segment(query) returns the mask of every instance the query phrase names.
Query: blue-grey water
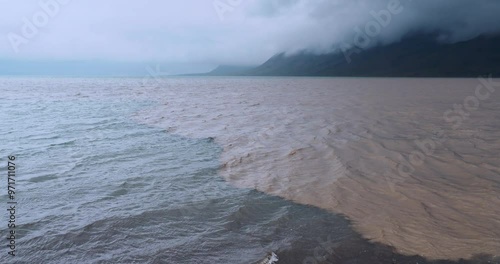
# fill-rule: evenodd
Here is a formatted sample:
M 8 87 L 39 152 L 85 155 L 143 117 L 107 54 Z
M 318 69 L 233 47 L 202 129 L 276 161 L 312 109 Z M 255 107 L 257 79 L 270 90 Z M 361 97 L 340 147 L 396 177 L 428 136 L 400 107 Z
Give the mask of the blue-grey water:
M 236 188 L 219 176 L 221 147 L 211 138 L 188 138 L 157 128 L 138 123 L 132 117 L 140 110 L 154 106 L 155 102 L 131 90 L 127 86 L 140 86 L 140 80 L 130 79 L 1 78 L 0 83 L 0 134 L 1 212 L 0 232 L 1 238 L 0 263 L 255 263 L 275 251 L 280 259 L 277 263 L 427 263 L 423 258 L 398 255 L 391 248 L 368 242 L 350 228 L 349 222 L 344 217 L 309 206 L 300 205 L 250 189 Z M 7 159 L 9 155 L 16 155 L 16 257 L 8 255 L 7 243 L 8 199 L 6 191 Z

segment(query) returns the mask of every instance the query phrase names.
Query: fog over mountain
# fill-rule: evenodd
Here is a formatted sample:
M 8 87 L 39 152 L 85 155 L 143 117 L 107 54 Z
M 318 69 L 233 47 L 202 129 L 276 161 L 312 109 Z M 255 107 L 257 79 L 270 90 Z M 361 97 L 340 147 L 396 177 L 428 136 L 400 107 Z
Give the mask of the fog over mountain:
M 291 1 L 295 4 L 281 8 L 294 15 L 286 15 L 292 17 L 303 15 L 302 23 L 297 23 L 297 35 L 290 34 L 293 38 L 283 41 L 283 51 L 290 51 L 304 49 L 323 51 L 330 51 L 332 45 L 344 43 L 353 44 L 359 36 L 367 35 L 371 39 L 370 45 L 387 44 L 397 41 L 409 34 L 416 33 L 432 33 L 439 32 L 438 40 L 444 42 L 456 42 L 470 39 L 481 35 L 498 33 L 500 29 L 500 2 L 492 0 L 480 1 L 454 0 L 414 0 L 386 1 L 382 0 L 366 1 L 357 1 Z M 396 12 L 389 12 L 391 5 Z M 274 10 L 280 10 L 280 6 L 276 5 Z M 376 24 L 380 26 L 380 30 L 376 30 Z M 384 18 L 385 14 L 390 14 L 388 18 Z
M 455 42 L 500 32 L 500 1 L 492 0 L 469 1 L 465 0 L 288 0 L 200 0 L 166 1 L 159 0 L 129 1 L 110 0 L 104 1 L 37 0 L 21 1 L 0 0 L 2 21 L 0 25 L 0 64 L 15 61 L 94 61 L 97 66 L 101 62 L 121 62 L 125 64 L 152 63 L 165 64 L 164 72 L 176 73 L 195 72 L 220 65 L 259 65 L 277 53 L 285 52 L 290 53 L 307 50 L 317 53 L 328 53 L 342 46 L 362 44 L 364 48 L 392 43 L 413 32 L 428 33 L 438 33 L 438 40 L 444 42 Z

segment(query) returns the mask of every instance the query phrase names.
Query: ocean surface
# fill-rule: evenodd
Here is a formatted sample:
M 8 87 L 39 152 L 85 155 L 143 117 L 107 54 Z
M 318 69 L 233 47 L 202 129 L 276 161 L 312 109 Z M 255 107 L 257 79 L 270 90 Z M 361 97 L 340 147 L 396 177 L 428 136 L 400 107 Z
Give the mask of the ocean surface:
M 500 89 L 484 100 L 457 129 L 447 128 L 445 147 L 436 146 L 419 168 L 401 178 L 396 174 L 384 174 L 388 168 L 398 170 L 397 156 L 411 155 L 410 142 L 432 136 L 437 127 L 452 127 L 440 119 L 441 113 L 473 94 L 479 80 L 452 80 L 297 78 L 76 78 L 1 77 L 0 82 L 0 195 L 0 233 L 2 237 L 0 263 L 257 263 L 273 251 L 283 263 L 499 263 L 500 227 L 499 129 L 500 113 Z M 8 230 L 7 158 L 10 154 L 16 156 L 16 257 L 8 255 Z

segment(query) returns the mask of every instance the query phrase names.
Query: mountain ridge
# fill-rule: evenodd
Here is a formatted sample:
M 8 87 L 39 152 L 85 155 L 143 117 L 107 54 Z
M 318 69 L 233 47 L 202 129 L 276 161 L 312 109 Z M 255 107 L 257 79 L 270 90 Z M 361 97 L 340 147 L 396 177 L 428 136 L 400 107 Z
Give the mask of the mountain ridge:
M 422 34 L 407 37 L 398 42 L 387 45 L 374 47 L 357 53 L 353 50 L 346 51 L 350 54 L 350 63 L 343 52 L 339 52 L 324 54 L 315 54 L 305 51 L 292 55 L 285 55 L 285 53 L 278 53 L 259 66 L 244 71 L 229 73 L 228 76 L 310 76 L 355 77 L 476 77 L 482 75 L 500 76 L 500 35 L 492 36 L 481 36 L 468 40 L 455 43 L 439 43 L 436 39 L 434 34 Z M 217 76 L 226 75 L 219 72 Z M 215 74 L 206 73 L 215 77 Z

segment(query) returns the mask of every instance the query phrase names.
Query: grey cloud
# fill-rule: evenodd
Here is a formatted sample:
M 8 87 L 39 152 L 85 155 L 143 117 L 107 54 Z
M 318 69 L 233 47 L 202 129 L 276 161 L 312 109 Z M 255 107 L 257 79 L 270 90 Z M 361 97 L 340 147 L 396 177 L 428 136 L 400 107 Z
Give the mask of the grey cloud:
M 60 59 L 71 60 L 94 59 L 114 61 L 160 61 L 172 63 L 206 64 L 258 64 L 280 51 L 294 52 L 307 49 L 319 52 L 327 52 L 340 43 L 352 43 L 357 34 L 355 28 L 363 29 L 368 22 L 375 20 L 370 13 L 386 9 L 390 0 L 243 0 L 239 1 L 221 0 L 191 0 L 177 1 L 147 0 L 143 1 L 95 0 L 79 1 L 73 0 L 61 9 L 38 34 L 20 47 L 20 53 L 14 54 L 6 36 L 10 33 L 20 34 L 24 17 L 29 19 L 40 10 L 38 1 L 22 1 L 0 0 L 0 17 L 4 19 L 0 23 L 0 58 L 19 59 Z M 401 13 L 392 16 L 390 24 L 383 28 L 370 45 L 390 43 L 399 39 L 410 32 L 442 32 L 441 41 L 460 41 L 480 35 L 500 32 L 500 0 L 400 0 L 404 9 Z M 224 20 L 220 20 L 213 5 L 215 1 L 220 1 L 230 7 L 224 14 Z M 45 2 L 57 0 L 41 0 Z

